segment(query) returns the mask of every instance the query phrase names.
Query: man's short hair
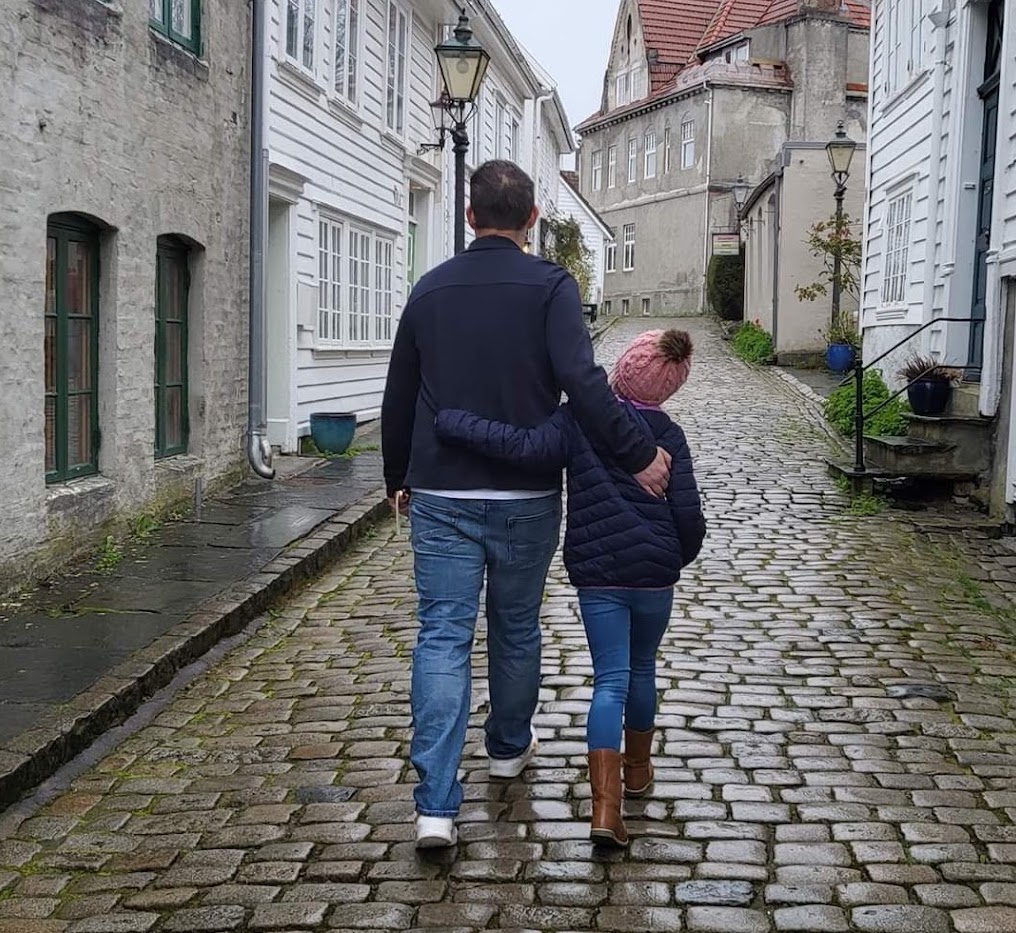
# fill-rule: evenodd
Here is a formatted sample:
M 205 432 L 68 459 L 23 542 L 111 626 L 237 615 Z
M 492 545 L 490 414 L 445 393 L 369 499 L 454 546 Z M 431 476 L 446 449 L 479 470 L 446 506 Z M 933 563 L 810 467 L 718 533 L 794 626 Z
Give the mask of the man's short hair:
M 491 160 L 480 166 L 472 175 L 470 185 L 470 205 L 474 214 L 476 229 L 515 231 L 526 229 L 535 205 L 535 187 L 532 179 L 518 166 L 512 162 L 504 160 Z

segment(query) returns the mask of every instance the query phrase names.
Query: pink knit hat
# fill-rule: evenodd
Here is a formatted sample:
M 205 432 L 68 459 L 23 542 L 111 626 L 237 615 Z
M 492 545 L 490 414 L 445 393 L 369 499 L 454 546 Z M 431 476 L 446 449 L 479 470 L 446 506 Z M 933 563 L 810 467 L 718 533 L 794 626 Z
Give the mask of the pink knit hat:
M 644 332 L 634 340 L 617 361 L 611 379 L 612 385 L 617 393 L 630 401 L 646 405 L 660 405 L 677 392 L 687 382 L 691 369 L 692 340 L 687 332 L 675 330 Z

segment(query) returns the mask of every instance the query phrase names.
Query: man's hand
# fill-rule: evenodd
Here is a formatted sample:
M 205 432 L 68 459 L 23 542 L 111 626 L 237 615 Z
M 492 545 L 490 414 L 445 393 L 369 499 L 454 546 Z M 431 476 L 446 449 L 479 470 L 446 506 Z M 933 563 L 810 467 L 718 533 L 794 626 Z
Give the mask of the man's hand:
M 393 496 L 389 498 L 389 504 L 392 510 L 393 514 L 400 514 L 405 517 L 409 515 L 410 490 L 401 490 Z
M 664 497 L 670 484 L 671 457 L 669 453 L 662 448 L 657 447 L 657 455 L 653 462 L 641 472 L 635 475 L 635 479 L 649 494 L 659 497 Z

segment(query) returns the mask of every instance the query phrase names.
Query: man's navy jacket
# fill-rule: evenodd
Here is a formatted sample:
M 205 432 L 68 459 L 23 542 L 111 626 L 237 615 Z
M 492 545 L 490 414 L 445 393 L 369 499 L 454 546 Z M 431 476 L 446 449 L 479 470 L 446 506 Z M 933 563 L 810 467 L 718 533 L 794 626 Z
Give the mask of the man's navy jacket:
M 656 447 L 611 391 L 604 370 L 596 365 L 575 279 L 560 266 L 525 253 L 510 239 L 493 236 L 476 239 L 468 250 L 432 270 L 418 282 L 405 308 L 395 340 L 382 410 L 382 429 L 385 481 L 390 496 L 400 489 L 479 490 L 558 490 L 562 484 L 560 469 L 532 472 L 438 441 L 434 422 L 440 409 L 466 409 L 484 417 L 526 428 L 545 422 L 560 405 L 562 391 L 567 394 L 576 418 L 593 445 L 633 475 L 643 470 L 655 459 Z

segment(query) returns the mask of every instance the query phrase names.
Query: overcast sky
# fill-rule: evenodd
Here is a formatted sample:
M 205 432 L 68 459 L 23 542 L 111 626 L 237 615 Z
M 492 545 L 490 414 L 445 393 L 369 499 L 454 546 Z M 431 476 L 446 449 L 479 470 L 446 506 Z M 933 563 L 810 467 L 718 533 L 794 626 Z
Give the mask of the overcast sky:
M 555 79 L 572 127 L 599 109 L 604 73 L 618 7 L 620 0 L 492 0 L 511 32 Z

